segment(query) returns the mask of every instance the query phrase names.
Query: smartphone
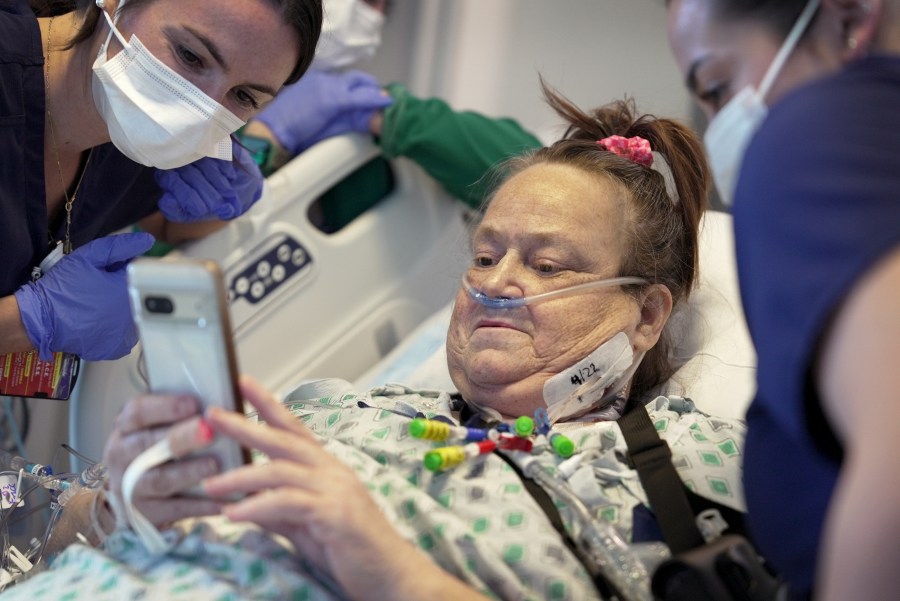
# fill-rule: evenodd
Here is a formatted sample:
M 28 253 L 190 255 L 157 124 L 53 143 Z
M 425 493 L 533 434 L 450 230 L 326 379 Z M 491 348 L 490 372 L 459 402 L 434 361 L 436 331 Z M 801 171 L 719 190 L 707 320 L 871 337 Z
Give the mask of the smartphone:
M 140 338 L 140 369 L 151 393 L 186 393 L 195 397 L 205 406 L 219 406 L 229 410 L 242 410 L 241 397 L 238 386 L 238 372 L 223 278 L 216 262 L 203 260 L 141 257 L 131 262 L 127 268 L 129 294 L 134 318 Z M 213 444 L 198 453 L 215 455 L 223 472 L 251 462 L 249 452 L 228 437 L 217 437 Z M 199 490 L 192 489 L 183 494 L 196 494 Z

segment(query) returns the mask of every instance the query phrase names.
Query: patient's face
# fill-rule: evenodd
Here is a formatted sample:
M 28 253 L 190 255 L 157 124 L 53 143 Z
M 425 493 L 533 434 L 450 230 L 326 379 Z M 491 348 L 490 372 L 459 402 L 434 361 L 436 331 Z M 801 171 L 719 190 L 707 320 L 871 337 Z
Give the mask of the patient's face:
M 570 166 L 543 164 L 532 166 L 509 179 L 496 194 L 473 238 L 473 262 L 467 273 L 471 284 L 491 296 L 529 296 L 593 280 L 618 276 L 623 254 L 624 192 L 617 186 Z M 506 416 L 531 415 L 536 407 L 544 406 L 542 392 L 545 381 L 589 354 L 616 333 L 634 328 L 641 318 L 638 303 L 619 288 L 607 288 L 512 309 L 492 309 L 474 302 L 462 288 L 457 296 L 447 340 L 448 363 L 453 381 L 466 399 L 495 408 Z

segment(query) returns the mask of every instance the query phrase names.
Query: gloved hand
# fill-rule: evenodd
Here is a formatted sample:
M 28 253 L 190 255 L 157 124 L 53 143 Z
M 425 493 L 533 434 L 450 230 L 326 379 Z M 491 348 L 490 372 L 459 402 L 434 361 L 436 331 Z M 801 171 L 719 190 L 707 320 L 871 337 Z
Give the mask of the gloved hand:
M 184 223 L 216 219 L 230 220 L 244 213 L 261 197 L 263 188 L 263 177 L 250 152 L 232 140 L 233 158 L 232 162 L 206 157 L 193 163 L 171 170 L 157 170 L 154 178 L 164 193 L 158 204 L 160 211 L 170 221 Z
M 81 247 L 64 257 L 36 282 L 26 284 L 14 292 L 27 335 L 43 360 L 50 360 L 53 352 L 61 351 L 73 353 L 87 360 L 115 359 L 126 355 L 137 342 L 137 334 L 133 323 L 127 289 L 125 268 L 128 261 L 150 249 L 154 241 L 154 237 L 146 233 L 130 233 L 99 238 Z
M 381 87 L 374 77 L 361 71 L 352 71 L 333 73 L 310 70 L 297 82 L 283 88 L 269 105 L 260 112 L 255 118 L 266 125 L 281 144 L 293 154 L 297 154 L 319 141 L 329 137 L 349 132 L 368 132 L 369 121 L 373 113 L 391 104 L 392 99 Z

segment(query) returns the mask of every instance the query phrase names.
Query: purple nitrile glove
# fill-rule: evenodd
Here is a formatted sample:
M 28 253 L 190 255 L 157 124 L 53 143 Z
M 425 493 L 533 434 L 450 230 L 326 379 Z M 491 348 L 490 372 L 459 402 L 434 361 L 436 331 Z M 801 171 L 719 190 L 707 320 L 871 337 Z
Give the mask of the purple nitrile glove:
M 250 152 L 232 140 L 233 161 L 228 161 L 206 157 L 195 162 L 172 170 L 157 170 L 154 178 L 164 193 L 157 205 L 168 221 L 184 223 L 211 220 L 230 220 L 244 213 L 261 197 L 263 188 L 263 177 Z
M 368 132 L 370 119 L 374 112 L 391 104 L 392 99 L 381 87 L 374 77 L 362 71 L 351 71 L 334 73 L 310 70 L 297 82 L 283 88 L 271 103 L 258 114 L 255 118 L 266 125 L 281 144 L 293 154 L 298 154 L 322 139 L 350 132 Z
M 130 260 L 150 249 L 154 241 L 154 237 L 146 233 L 128 233 L 96 239 L 65 256 L 36 282 L 25 284 L 14 293 L 27 335 L 43 360 L 52 359 L 52 353 L 59 351 L 73 353 L 87 360 L 115 359 L 128 354 L 137 341 L 137 333 L 133 322 L 128 295 L 125 267 Z

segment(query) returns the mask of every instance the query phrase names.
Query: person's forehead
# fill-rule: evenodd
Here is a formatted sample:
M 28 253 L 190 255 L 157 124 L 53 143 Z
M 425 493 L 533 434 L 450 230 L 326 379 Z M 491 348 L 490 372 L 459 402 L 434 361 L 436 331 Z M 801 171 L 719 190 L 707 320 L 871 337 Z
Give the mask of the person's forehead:
M 487 211 L 480 227 L 488 227 L 494 231 L 536 236 L 549 240 L 555 237 L 562 241 L 589 245 L 607 242 L 620 227 L 623 214 L 620 190 L 607 178 L 588 173 L 582 169 L 566 165 L 538 164 L 514 175 L 499 188 Z
M 722 26 L 713 19 L 713 4 L 708 0 L 674 0 L 669 4 L 667 24 L 667 30 L 669 41 L 676 59 L 683 74 L 687 74 L 693 64 L 707 52 L 710 46 L 715 46 L 728 40 L 728 36 L 724 36 Z
M 708 0 L 674 0 L 671 4 L 668 23 L 668 35 L 674 57 L 689 89 L 696 91 L 696 81 L 698 72 L 711 66 L 716 68 L 718 76 L 723 76 L 722 69 L 726 69 L 728 73 L 764 71 L 778 45 L 773 32 L 758 21 L 746 20 L 720 19 L 712 8 L 713 3 Z
M 176 0 L 155 0 L 136 6 L 134 17 L 127 17 L 126 23 L 133 24 L 139 29 L 162 33 L 184 31 L 197 35 L 211 42 L 229 66 L 245 73 L 234 73 L 243 81 L 266 84 L 276 89 L 283 83 L 283 79 L 275 75 L 283 72 L 289 74 L 299 53 L 299 41 L 294 27 L 285 21 L 281 12 L 275 4 L 266 0 L 231 0 L 217 4 L 216 10 L 210 10 L 205 3 Z M 262 70 L 257 63 L 264 64 L 267 68 Z

